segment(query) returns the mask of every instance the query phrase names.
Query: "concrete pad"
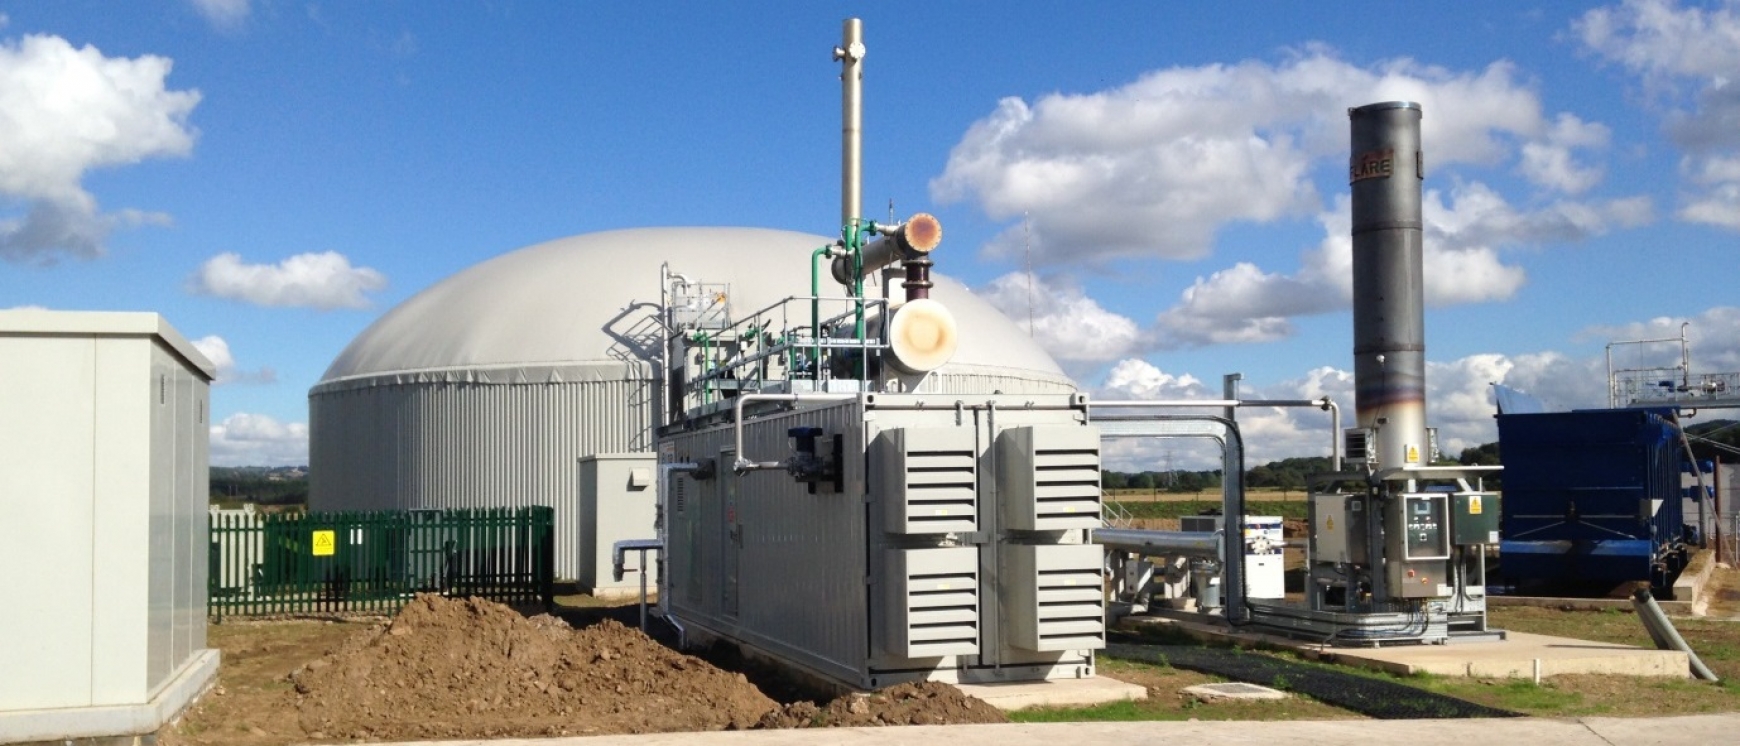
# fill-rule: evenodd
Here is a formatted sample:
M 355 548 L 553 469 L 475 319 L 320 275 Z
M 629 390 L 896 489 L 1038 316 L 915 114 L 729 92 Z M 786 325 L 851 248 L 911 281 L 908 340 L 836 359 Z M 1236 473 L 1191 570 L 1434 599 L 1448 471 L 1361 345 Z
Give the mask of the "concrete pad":
M 1192 686 L 1181 689 L 1182 693 L 1204 701 L 1221 700 L 1279 700 L 1287 698 L 1291 695 L 1276 689 L 1243 682 L 1227 682 Z
M 1211 624 L 1204 621 L 1153 617 L 1131 618 L 1125 621 L 1136 624 L 1159 624 L 1189 633 L 1194 637 L 1248 647 L 1262 645 L 1296 651 L 1307 658 L 1367 668 L 1401 675 L 1428 674 L 1452 677 L 1500 678 L 1534 678 L 1538 662 L 1541 677 L 1569 674 L 1604 674 L 1680 678 L 1690 677 L 1689 658 L 1680 651 L 1663 651 L 1616 644 L 1507 631 L 1507 640 L 1492 642 L 1463 642 L 1440 645 L 1396 645 L 1374 648 L 1335 647 L 1276 635 L 1232 630 L 1222 624 Z
M 1003 711 L 1010 711 L 1039 706 L 1089 706 L 1127 700 L 1143 700 L 1147 698 L 1147 688 L 1103 676 L 1095 676 L 1090 678 L 984 684 L 955 684 L 962 692 L 986 702 Z
M 1496 678 L 1528 678 L 1572 674 L 1601 674 L 1680 678 L 1690 677 L 1689 661 L 1685 653 L 1509 631 L 1505 641 L 1440 645 L 1403 645 L 1381 648 L 1332 648 L 1313 644 L 1316 658 L 1405 675 L 1424 673 L 1452 677 Z

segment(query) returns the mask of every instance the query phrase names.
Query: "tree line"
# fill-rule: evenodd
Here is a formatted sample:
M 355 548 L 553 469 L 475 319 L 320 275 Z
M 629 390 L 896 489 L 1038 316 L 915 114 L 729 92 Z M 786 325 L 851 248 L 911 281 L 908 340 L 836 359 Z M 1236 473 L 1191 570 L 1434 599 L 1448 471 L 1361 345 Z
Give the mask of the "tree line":
M 309 492 L 307 470 L 301 467 L 210 467 L 210 500 L 214 503 L 251 503 L 263 505 L 306 505 Z

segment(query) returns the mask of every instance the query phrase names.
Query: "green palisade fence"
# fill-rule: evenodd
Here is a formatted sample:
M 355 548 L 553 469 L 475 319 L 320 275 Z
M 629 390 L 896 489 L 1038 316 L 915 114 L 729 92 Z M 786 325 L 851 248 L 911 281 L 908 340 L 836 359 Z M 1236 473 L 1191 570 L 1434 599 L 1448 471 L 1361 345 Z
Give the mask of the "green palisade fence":
M 415 593 L 437 593 L 459 597 L 474 596 L 517 606 L 551 605 L 554 556 L 554 509 L 539 506 L 529 508 L 269 514 L 229 511 L 210 514 L 210 616 L 220 620 L 226 616 L 262 616 L 372 612 L 393 613 Z

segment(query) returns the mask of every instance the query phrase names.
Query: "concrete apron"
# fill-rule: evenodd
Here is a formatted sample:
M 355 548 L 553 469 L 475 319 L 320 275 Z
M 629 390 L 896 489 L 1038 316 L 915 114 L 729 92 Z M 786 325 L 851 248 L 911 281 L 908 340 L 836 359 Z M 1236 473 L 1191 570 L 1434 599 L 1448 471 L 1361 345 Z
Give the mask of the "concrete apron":
M 1569 674 L 1605 674 L 1681 678 L 1690 677 L 1689 660 L 1683 652 L 1654 650 L 1614 644 L 1508 631 L 1505 641 L 1457 643 L 1438 645 L 1398 645 L 1376 648 L 1335 647 L 1273 635 L 1234 632 L 1225 627 L 1187 620 L 1152 617 L 1130 617 L 1124 623 L 1161 625 L 1185 632 L 1197 638 L 1243 646 L 1262 644 L 1295 651 L 1310 659 L 1352 665 L 1402 675 L 1425 673 L 1451 677 L 1505 678 L 1530 678 Z

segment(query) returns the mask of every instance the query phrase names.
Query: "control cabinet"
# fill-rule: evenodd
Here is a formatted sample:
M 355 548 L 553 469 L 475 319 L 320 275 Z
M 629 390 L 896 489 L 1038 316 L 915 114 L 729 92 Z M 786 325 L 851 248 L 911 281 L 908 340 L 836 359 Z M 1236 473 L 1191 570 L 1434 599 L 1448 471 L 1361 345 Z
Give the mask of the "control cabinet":
M 1448 561 L 1450 557 L 1449 493 L 1402 493 L 1389 502 L 1386 538 L 1387 578 L 1391 594 L 1399 598 L 1438 598 L 1450 596 L 1452 592 Z
M 1462 546 L 1500 543 L 1501 494 L 1488 492 L 1467 492 L 1452 494 L 1454 544 Z
M 1366 521 L 1368 500 L 1365 496 L 1334 493 L 1313 495 L 1312 538 L 1313 562 L 1336 564 L 1362 564 L 1367 562 L 1367 534 Z

